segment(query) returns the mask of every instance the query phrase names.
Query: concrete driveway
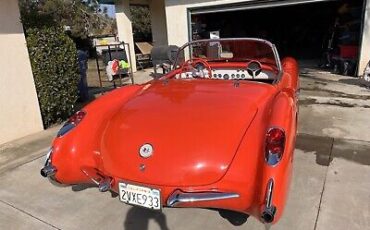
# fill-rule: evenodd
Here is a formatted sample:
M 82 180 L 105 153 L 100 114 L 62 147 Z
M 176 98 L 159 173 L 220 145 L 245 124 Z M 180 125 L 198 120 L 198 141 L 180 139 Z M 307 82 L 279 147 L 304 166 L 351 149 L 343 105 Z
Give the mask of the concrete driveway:
M 270 229 L 298 230 L 357 229 L 362 230 L 369 229 L 370 223 L 370 102 L 370 91 L 358 86 L 353 78 L 336 76 L 304 68 L 301 78 L 301 104 L 299 121 L 300 125 L 295 154 L 293 181 L 286 209 L 281 221 Z M 122 204 L 109 193 L 101 193 L 95 188 L 80 186 L 56 188 L 38 174 L 43 161 L 41 155 L 45 152 L 58 127 L 42 133 L 0 146 L 0 229 L 91 229 L 160 230 L 225 229 L 265 229 L 265 226 L 250 217 L 247 223 L 241 226 L 234 226 L 215 211 L 200 209 L 164 209 L 163 213 L 150 211 Z

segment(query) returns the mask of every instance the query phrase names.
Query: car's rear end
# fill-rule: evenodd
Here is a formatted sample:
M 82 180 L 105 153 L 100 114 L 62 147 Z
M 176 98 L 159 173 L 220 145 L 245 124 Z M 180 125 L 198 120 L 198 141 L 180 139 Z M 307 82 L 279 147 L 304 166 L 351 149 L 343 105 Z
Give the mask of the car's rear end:
M 42 174 L 62 184 L 95 183 L 101 192 L 111 191 L 118 194 L 122 202 L 157 210 L 163 207 L 198 207 L 230 210 L 251 215 L 266 223 L 276 222 L 280 217 L 284 206 L 292 168 L 292 156 L 295 138 L 294 100 L 286 95 L 281 84 L 267 84 L 254 81 L 234 82 L 196 79 L 189 81 L 165 78 L 139 86 L 132 86 L 119 89 L 96 100 L 70 119 L 54 141 Z

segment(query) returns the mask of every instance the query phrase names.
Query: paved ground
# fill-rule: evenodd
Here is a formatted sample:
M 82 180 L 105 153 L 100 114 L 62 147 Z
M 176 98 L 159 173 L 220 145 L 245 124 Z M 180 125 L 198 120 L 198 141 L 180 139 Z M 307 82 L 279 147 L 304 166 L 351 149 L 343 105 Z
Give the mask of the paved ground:
M 301 101 L 299 123 L 299 134 L 296 147 L 293 182 L 284 217 L 271 229 L 297 230 L 322 230 L 333 229 L 340 230 L 355 229 L 362 230 L 369 229 L 370 223 L 370 107 L 370 90 L 356 86 L 356 79 L 336 76 L 304 68 L 301 75 Z M 222 229 L 264 229 L 266 228 L 251 217 L 244 226 L 236 227 L 221 217 L 214 211 L 198 209 L 164 209 L 163 214 L 121 204 L 117 198 L 112 198 L 109 193 L 99 193 L 96 188 L 72 187 L 55 187 L 39 176 L 39 170 L 43 161 L 41 157 L 59 126 L 42 133 L 0 146 L 0 229 L 101 229 L 150 230 L 159 229 L 163 230 Z

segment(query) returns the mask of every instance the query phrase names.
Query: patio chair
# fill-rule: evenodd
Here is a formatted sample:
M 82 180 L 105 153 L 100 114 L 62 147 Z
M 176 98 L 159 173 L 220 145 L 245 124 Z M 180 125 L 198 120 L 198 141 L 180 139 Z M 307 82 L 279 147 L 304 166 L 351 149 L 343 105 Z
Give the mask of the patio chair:
M 146 42 L 136 42 L 135 44 L 137 48 L 138 51 L 140 51 L 140 54 L 136 54 L 136 61 L 138 65 L 141 69 L 144 69 L 144 66 L 146 66 L 150 65 L 151 61 L 151 51 L 153 47 L 150 43 Z

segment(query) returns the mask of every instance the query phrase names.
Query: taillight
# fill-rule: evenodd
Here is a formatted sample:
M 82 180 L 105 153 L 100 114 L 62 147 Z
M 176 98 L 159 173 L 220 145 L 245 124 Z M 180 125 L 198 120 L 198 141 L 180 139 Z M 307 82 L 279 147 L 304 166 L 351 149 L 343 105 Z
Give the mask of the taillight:
M 73 115 L 71 116 L 67 122 L 74 124 L 76 126 L 80 123 L 86 114 L 87 113 L 83 111 L 79 111 L 77 112 Z
M 273 127 L 275 128 L 270 128 L 266 134 L 265 149 L 265 157 L 266 161 L 268 164 L 273 166 L 277 164 L 282 158 L 284 152 L 285 144 L 285 133 L 283 129 Z
M 78 111 L 68 119 L 68 120 L 59 131 L 57 134 L 57 137 L 60 137 L 64 135 L 77 126 L 82 120 L 85 117 L 86 113 L 85 111 Z

